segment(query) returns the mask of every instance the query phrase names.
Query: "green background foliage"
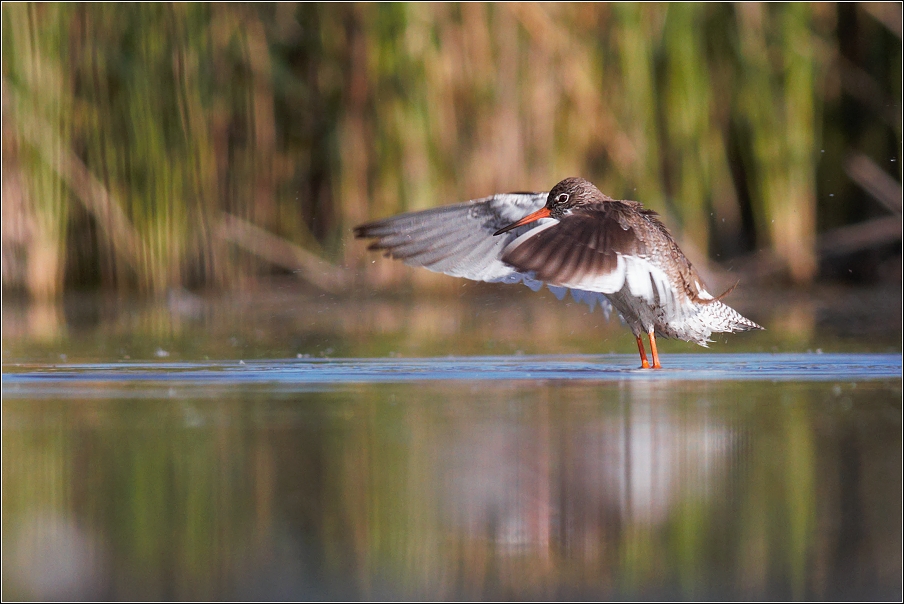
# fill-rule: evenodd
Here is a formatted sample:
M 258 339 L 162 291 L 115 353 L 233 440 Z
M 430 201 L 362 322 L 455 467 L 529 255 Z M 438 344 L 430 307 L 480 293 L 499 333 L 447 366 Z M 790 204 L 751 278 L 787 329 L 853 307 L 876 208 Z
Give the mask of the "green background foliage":
M 564 176 L 583 175 L 613 197 L 637 199 L 661 213 L 693 259 L 724 261 L 805 284 L 826 274 L 819 262 L 852 246 L 866 266 L 900 255 L 901 35 L 899 5 L 719 4 L 660 5 L 408 4 L 195 5 L 23 4 L 3 6 L 3 285 L 47 299 L 69 288 L 98 288 L 158 293 L 178 286 L 234 287 L 294 263 L 272 257 L 282 245 L 298 258 L 328 261 L 309 273 L 341 273 L 364 263 L 365 247 L 351 243 L 351 227 L 367 219 L 513 190 L 547 190 Z M 407 278 L 408 273 L 385 266 L 367 277 L 385 282 Z M 865 243 L 843 228 L 864 223 L 870 232 Z M 894 216 L 873 198 L 883 186 Z

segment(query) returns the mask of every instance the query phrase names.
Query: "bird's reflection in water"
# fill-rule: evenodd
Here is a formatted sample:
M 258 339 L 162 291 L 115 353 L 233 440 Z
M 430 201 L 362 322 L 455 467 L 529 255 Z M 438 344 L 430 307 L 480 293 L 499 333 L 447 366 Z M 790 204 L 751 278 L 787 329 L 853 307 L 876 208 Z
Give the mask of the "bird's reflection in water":
M 645 539 L 643 535 L 667 525 L 674 510 L 707 504 L 723 475 L 737 434 L 723 419 L 706 412 L 706 399 L 689 401 L 671 383 L 636 381 L 615 389 L 586 391 L 583 400 L 560 405 L 555 385 L 544 385 L 534 393 L 533 402 L 495 400 L 492 404 L 508 415 L 476 422 L 471 417 L 451 426 L 438 458 L 443 522 L 462 546 L 463 564 L 480 566 L 467 572 L 479 576 L 490 567 L 502 572 L 509 561 L 520 567 L 527 562 L 538 574 L 554 560 L 570 559 L 583 569 L 599 567 L 591 561 L 618 563 Z M 491 549 L 495 564 L 487 566 L 485 547 Z

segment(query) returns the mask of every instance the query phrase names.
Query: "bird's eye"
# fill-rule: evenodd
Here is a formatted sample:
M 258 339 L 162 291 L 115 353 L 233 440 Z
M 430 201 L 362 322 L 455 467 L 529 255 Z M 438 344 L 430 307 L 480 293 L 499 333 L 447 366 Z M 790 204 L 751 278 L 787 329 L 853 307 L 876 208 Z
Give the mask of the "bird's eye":
M 563 203 L 567 202 L 569 198 L 569 194 L 565 193 L 560 193 L 556 198 L 556 202 L 559 203 Z

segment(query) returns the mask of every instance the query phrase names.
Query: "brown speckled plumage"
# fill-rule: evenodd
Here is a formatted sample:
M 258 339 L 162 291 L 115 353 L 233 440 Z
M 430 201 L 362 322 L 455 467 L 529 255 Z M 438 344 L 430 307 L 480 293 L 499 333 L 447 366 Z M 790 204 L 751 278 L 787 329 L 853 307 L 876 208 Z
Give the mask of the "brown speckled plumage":
M 644 209 L 639 202 L 612 200 L 583 178 L 565 178 L 548 193 L 503 194 L 433 210 L 405 214 L 356 227 L 355 236 L 375 239 L 370 248 L 415 266 L 477 280 L 524 283 L 536 290 L 545 283 L 559 295 L 569 288 L 576 299 L 592 304 L 606 300 L 619 312 L 636 337 L 644 368 L 647 363 L 640 336 L 646 332 L 650 337 L 655 368 L 659 366 L 654 335 L 695 342 L 706 347 L 712 332 L 736 332 L 763 328 L 740 315 L 707 292 L 700 277 L 654 212 Z

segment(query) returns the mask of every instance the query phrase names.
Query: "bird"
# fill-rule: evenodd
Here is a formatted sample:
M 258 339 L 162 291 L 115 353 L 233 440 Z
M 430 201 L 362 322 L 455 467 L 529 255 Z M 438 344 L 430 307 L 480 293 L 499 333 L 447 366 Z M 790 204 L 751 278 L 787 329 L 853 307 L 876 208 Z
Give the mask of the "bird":
M 645 209 L 640 202 L 612 199 L 586 179 L 572 176 L 559 182 L 550 191 L 497 194 L 453 205 L 407 213 L 355 226 L 354 236 L 372 240 L 368 248 L 407 264 L 450 275 L 484 282 L 523 283 L 535 291 L 545 285 L 561 299 L 569 289 L 574 299 L 593 308 L 598 301 L 607 312 L 614 307 L 635 337 L 643 369 L 661 369 L 656 337 L 677 338 L 707 347 L 712 333 L 733 333 L 764 328 L 721 302 L 733 288 L 716 297 L 707 291 L 702 279 L 655 211 Z M 650 344 L 652 364 L 648 361 L 642 338 L 646 334 Z

